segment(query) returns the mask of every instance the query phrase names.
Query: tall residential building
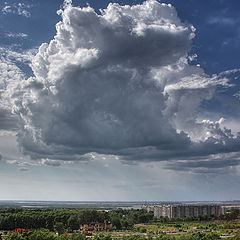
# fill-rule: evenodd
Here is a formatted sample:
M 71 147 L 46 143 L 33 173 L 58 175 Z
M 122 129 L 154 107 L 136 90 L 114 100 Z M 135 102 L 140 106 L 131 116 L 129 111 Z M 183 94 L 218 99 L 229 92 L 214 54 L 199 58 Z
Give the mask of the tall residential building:
M 220 205 L 152 205 L 154 206 L 143 205 L 142 208 L 148 211 L 152 211 L 153 212 L 155 217 L 160 218 L 158 217 L 164 216 L 170 218 L 177 218 L 192 217 L 196 217 L 201 215 L 204 216 L 218 216 L 222 213 L 222 209 Z

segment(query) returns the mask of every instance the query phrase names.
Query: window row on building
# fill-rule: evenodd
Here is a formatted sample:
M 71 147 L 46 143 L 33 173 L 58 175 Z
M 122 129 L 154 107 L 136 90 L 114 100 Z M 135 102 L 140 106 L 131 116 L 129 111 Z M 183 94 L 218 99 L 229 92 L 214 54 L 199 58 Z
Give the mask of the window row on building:
M 228 208 L 225 206 L 216 205 L 212 204 L 214 205 L 143 205 L 142 208 L 143 209 L 147 210 L 148 212 L 152 211 L 154 214 L 154 216 L 158 218 L 162 216 L 164 217 L 173 218 L 195 217 L 200 216 L 218 216 L 221 214 L 225 214 Z

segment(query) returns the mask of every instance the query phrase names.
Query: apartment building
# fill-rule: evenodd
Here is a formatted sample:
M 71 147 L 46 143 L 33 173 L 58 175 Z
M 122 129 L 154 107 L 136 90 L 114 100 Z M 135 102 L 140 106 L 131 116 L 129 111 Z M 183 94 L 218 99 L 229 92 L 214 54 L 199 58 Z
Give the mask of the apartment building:
M 162 216 L 170 218 L 177 218 L 192 217 L 196 217 L 201 215 L 214 216 L 218 216 L 222 213 L 222 209 L 220 205 L 150 205 L 152 206 L 147 205 L 143 205 L 142 208 L 143 209 L 147 210 L 148 212 L 151 211 L 155 214 L 153 215 L 158 218 Z

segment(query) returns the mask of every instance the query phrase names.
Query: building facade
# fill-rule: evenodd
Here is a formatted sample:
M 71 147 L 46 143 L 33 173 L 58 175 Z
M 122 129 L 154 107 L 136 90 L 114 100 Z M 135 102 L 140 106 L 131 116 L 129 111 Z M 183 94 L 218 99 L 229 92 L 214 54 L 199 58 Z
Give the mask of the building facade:
M 89 224 L 84 224 L 80 225 L 80 230 L 84 232 L 90 232 L 95 231 L 97 232 L 108 231 L 112 230 L 112 224 L 104 222 L 104 223 L 93 222 Z
M 164 217 L 173 218 L 195 217 L 202 215 L 203 216 L 218 216 L 222 213 L 222 209 L 220 205 L 143 205 L 142 208 L 143 209 L 147 210 L 148 212 L 152 211 L 154 214 L 154 216 L 158 218 L 162 216 Z

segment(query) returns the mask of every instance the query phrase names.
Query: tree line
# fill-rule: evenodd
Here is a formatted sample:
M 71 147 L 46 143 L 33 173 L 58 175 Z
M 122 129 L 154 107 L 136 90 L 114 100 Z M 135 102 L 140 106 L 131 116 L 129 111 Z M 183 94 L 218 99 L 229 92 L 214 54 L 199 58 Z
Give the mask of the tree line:
M 63 225 L 64 229 L 69 229 L 69 231 L 78 230 L 81 224 L 88 224 L 93 222 L 102 223 L 106 222 L 108 223 L 112 223 L 116 229 L 126 229 L 131 228 L 134 224 L 139 223 L 147 223 L 153 219 L 153 213 L 148 213 L 143 210 L 123 210 L 121 209 L 108 211 L 88 210 L 66 209 L 0 209 L 0 230 L 13 230 L 18 228 L 29 229 L 39 229 L 43 228 L 45 229 L 54 230 L 56 225 L 60 223 Z
M 13 230 L 18 228 L 31 229 L 38 229 L 43 228 L 53 230 L 56 223 L 63 223 L 65 228 L 69 228 L 72 230 L 79 229 L 79 224 L 88 224 L 92 222 L 97 222 L 102 223 L 110 220 L 108 213 L 102 211 L 90 210 L 86 210 L 78 211 L 80 210 L 60 209 L 52 209 L 54 210 L 46 209 L 0 209 L 0 229 L 5 230 Z

